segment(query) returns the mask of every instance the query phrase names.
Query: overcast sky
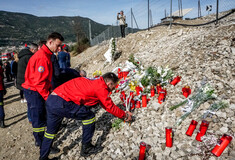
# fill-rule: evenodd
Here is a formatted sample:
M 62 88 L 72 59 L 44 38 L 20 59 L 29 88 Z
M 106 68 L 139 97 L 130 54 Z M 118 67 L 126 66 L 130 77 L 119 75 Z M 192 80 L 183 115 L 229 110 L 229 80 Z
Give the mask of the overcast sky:
M 122 9 L 127 16 L 127 21 L 130 27 L 130 9 L 133 8 L 133 12 L 137 22 L 140 28 L 147 28 L 147 0 L 0 0 L 0 10 L 25 13 L 32 14 L 36 16 L 78 16 L 87 17 L 99 23 L 113 25 L 111 24 L 116 24 L 116 14 Z M 165 13 L 164 11 L 166 8 L 166 12 L 169 13 L 170 4 L 170 0 L 150 0 L 150 7 L 152 14 L 153 24 L 159 23 L 161 18 L 163 18 Z M 198 0 L 182 0 L 183 8 L 194 8 L 186 17 L 197 17 L 197 8 Z M 220 11 L 235 8 L 235 0 L 219 0 L 220 4 Z M 211 13 L 215 11 L 216 0 L 201 0 L 201 7 L 203 16 L 209 13 L 205 9 L 207 5 L 213 5 L 212 11 Z M 173 12 L 178 10 L 178 0 L 173 0 Z

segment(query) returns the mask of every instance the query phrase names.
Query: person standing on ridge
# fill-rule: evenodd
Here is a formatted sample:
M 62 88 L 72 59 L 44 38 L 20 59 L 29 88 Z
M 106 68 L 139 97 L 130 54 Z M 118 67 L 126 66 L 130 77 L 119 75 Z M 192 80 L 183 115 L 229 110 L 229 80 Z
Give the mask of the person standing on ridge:
M 119 20 L 119 23 L 121 31 L 121 35 L 124 39 L 125 38 L 125 34 L 126 20 L 126 16 L 125 16 L 123 11 L 119 11 L 121 12 L 117 14 L 117 20 Z
M 51 81 L 53 69 L 52 67 L 51 56 L 53 52 L 57 52 L 58 48 L 61 46 L 62 42 L 64 39 L 61 34 L 57 33 L 58 32 L 53 32 L 48 36 L 47 40 L 46 45 L 43 45 L 30 59 L 27 66 L 25 74 L 25 81 L 22 85 L 27 102 L 27 104 L 30 109 L 32 121 L 33 130 L 33 134 L 35 138 L 37 146 L 41 146 L 42 141 L 46 124 L 46 113 L 45 102 L 47 99 L 50 93 L 51 89 Z
M 113 72 L 109 72 L 96 79 L 90 79 L 83 77 L 76 78 L 69 81 L 56 88 L 51 94 L 48 98 L 46 102 L 47 116 L 47 129 L 45 133 L 41 148 L 40 149 L 40 156 L 39 160 L 48 160 L 48 156 L 54 139 L 56 135 L 59 130 L 61 123 L 64 117 L 68 118 L 72 118 L 78 120 L 82 120 L 83 127 L 82 140 L 82 145 L 80 154 L 85 157 L 98 152 L 99 150 L 97 147 L 91 144 L 91 140 L 93 136 L 95 129 L 95 114 L 91 111 L 91 107 L 99 103 L 105 110 L 117 117 L 123 119 L 128 122 L 132 120 L 132 113 L 128 111 L 124 111 L 114 104 L 110 96 L 111 93 L 115 88 L 119 80 L 117 76 Z

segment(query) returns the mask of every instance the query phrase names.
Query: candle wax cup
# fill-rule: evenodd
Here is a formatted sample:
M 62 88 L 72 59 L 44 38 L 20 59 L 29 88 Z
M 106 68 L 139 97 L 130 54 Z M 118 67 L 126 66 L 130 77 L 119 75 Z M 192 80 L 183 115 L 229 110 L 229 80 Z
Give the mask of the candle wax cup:
M 142 95 L 142 107 L 147 107 L 147 96 L 146 95 Z
M 173 141 L 172 132 L 172 128 L 167 127 L 166 129 L 165 127 L 166 135 L 166 147 L 172 147 L 173 145 Z
M 136 108 L 141 108 L 141 104 L 140 101 L 137 101 L 136 104 Z
M 139 160 L 144 160 L 145 158 L 146 147 L 146 143 L 142 142 L 140 144 Z
M 187 131 L 186 130 L 186 135 L 191 136 L 192 136 L 193 133 L 196 128 L 196 127 L 198 123 L 197 121 L 193 120 L 192 120 L 190 125 Z
M 223 135 L 221 139 L 220 140 L 220 141 L 214 148 L 211 152 L 216 156 L 219 157 L 223 152 L 230 142 L 231 142 L 232 138 L 232 137 L 227 135 Z

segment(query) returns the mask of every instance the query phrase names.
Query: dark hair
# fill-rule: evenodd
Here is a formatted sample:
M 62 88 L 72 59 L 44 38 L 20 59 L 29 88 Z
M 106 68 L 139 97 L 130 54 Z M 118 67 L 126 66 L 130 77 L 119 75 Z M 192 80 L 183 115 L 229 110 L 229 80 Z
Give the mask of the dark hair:
M 37 49 L 38 47 L 38 45 L 34 43 L 29 43 L 27 46 L 31 49 Z
M 102 76 L 105 81 L 110 81 L 110 80 L 115 83 L 117 83 L 119 80 L 116 74 L 111 72 L 107 72 L 109 73 L 106 73 L 103 75 Z
M 58 32 L 54 32 L 52 33 L 48 36 L 47 40 L 52 39 L 54 40 L 59 39 L 60 41 L 64 41 L 64 40 L 63 36 L 59 33 Z
M 40 40 L 39 42 L 39 46 L 42 47 L 44 43 L 45 44 L 46 44 L 46 40 Z

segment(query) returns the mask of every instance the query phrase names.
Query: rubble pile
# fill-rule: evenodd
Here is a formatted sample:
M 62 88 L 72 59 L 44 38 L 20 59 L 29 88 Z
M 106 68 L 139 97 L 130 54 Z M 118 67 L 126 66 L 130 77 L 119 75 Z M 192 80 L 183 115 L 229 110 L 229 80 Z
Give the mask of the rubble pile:
M 204 111 L 209 108 L 215 101 L 209 100 L 204 103 L 183 121 L 181 125 L 174 128 L 173 143 L 173 148 L 166 148 L 165 143 L 165 127 L 169 126 L 173 127 L 178 118 L 183 115 L 180 107 L 172 111 L 168 109 L 186 99 L 182 93 L 182 88 L 187 85 L 192 89 L 192 95 L 200 88 L 202 83 L 208 83 L 215 89 L 218 100 L 227 100 L 230 104 L 228 108 L 222 109 L 205 119 L 210 123 L 205 138 L 213 137 L 219 139 L 225 134 L 232 136 L 233 140 L 220 157 L 223 159 L 231 159 L 235 157 L 235 142 L 234 138 L 235 128 L 235 28 L 234 13 L 215 26 L 214 24 L 202 27 L 186 27 L 172 26 L 172 28 L 162 26 L 154 28 L 149 31 L 143 31 L 133 34 L 128 35 L 126 38 L 117 40 L 116 48 L 121 54 L 120 58 L 111 63 L 107 63 L 104 54 L 108 49 L 108 41 L 101 44 L 90 48 L 81 54 L 72 59 L 74 66 L 81 65 L 82 69 L 87 70 L 88 77 L 92 77 L 93 72 L 100 70 L 104 73 L 111 71 L 115 68 L 124 64 L 131 53 L 140 61 L 144 68 L 163 66 L 167 66 L 173 70 L 174 74 L 181 76 L 181 80 L 176 86 L 170 85 L 167 86 L 167 96 L 165 102 L 159 104 L 156 96 L 151 99 L 146 108 L 139 108 L 134 110 L 135 121 L 130 124 L 126 123 L 122 123 L 122 127 L 118 130 L 112 128 L 112 124 L 116 118 L 100 107 L 93 108 L 96 113 L 96 130 L 92 141 L 103 148 L 101 152 L 95 155 L 92 155 L 86 159 L 98 160 L 103 159 L 107 160 L 116 159 L 128 159 L 126 160 L 138 159 L 139 153 L 139 144 L 143 141 L 152 146 L 146 156 L 146 160 L 159 159 L 208 159 L 212 160 L 218 158 L 210 154 L 210 149 L 206 148 L 208 141 L 199 142 L 195 140 L 196 130 L 191 138 L 185 134 L 191 121 L 203 115 Z M 67 127 L 61 130 L 55 143 L 64 151 L 60 158 L 65 160 L 80 159 L 84 159 L 80 155 L 82 128 L 81 122 L 73 120 L 67 122 Z M 119 97 L 120 93 L 113 93 L 111 99 L 123 109 L 124 108 Z M 195 129 L 198 131 L 200 125 Z

